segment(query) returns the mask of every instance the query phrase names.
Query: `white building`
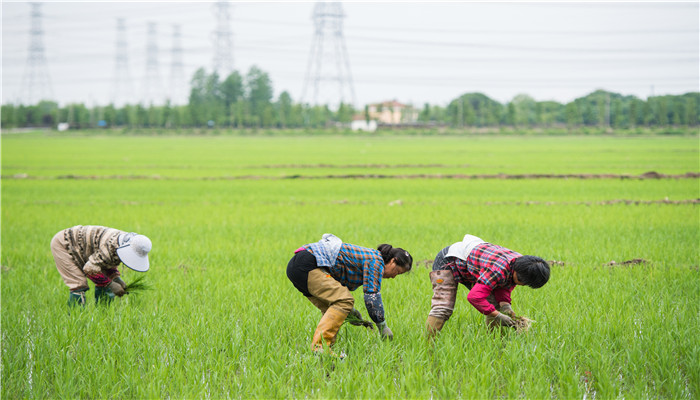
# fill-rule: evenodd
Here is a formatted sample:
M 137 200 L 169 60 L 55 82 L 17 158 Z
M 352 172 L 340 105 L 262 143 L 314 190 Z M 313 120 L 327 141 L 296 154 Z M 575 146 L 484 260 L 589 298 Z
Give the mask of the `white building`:
M 353 119 L 351 123 L 351 131 L 361 131 L 372 132 L 376 131 L 377 127 L 377 121 L 372 119 L 371 118 L 368 122 L 364 115 L 358 114 L 354 116 L 353 115 Z

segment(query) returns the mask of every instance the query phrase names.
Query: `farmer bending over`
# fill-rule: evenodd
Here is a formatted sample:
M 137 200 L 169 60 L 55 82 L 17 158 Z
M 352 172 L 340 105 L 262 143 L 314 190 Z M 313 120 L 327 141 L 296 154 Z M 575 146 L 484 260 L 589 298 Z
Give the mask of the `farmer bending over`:
M 96 301 L 103 299 L 110 301 L 116 296 L 122 297 L 125 293 L 126 283 L 121 279 L 118 267 L 121 262 L 135 271 L 144 272 L 149 269 L 148 253 L 152 246 L 151 242 L 146 236 L 121 231 L 116 229 L 100 226 L 82 226 L 78 225 L 58 232 L 51 241 L 51 250 L 58 270 L 70 291 L 68 305 L 84 305 L 86 293 L 89 289 L 86 277 L 95 284 L 95 297 Z
M 382 278 L 393 278 L 410 270 L 413 259 L 408 252 L 400 248 L 394 248 L 388 244 L 380 244 L 377 250 L 341 242 L 339 238 L 331 234 L 324 234 L 321 241 L 305 245 L 296 250 L 287 267 L 287 276 L 296 288 L 315 306 L 320 309 L 323 315 L 314 333 L 311 348 L 315 351 L 323 351 L 322 339 L 329 347 L 334 343 L 338 331 L 350 312 L 361 319 L 360 312 L 353 308 L 354 298 L 350 292 L 363 285 L 365 305 L 372 320 L 376 323 L 382 337 L 392 339 L 394 335 L 387 325 L 380 291 Z
M 549 280 L 550 268 L 547 262 L 539 257 L 523 255 L 503 247 L 486 242 L 474 235 L 465 235 L 463 240 L 441 250 L 435 258 L 430 276 L 433 290 L 431 308 L 426 325 L 429 337 L 437 334 L 452 314 L 454 309 L 458 282 L 469 288 L 467 299 L 477 310 L 486 316 L 486 322 L 489 327 L 498 326 L 515 327 L 515 314 L 511 307 L 511 293 L 516 285 L 525 285 L 535 288 L 540 288 Z

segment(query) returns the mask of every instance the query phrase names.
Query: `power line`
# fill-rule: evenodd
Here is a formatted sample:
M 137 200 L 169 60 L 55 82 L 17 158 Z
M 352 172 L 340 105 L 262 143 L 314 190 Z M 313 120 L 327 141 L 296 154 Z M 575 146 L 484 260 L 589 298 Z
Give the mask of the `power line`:
M 490 50 L 506 50 L 529 51 L 556 52 L 556 53 L 567 52 L 574 52 L 578 53 L 582 52 L 605 53 L 647 53 L 651 51 L 649 48 L 629 49 L 601 48 L 550 47 L 525 46 L 515 45 L 507 45 L 496 43 L 488 43 L 484 42 L 476 43 L 437 41 L 413 40 L 382 38 L 378 38 L 366 36 L 352 36 L 351 39 L 359 41 L 368 41 L 374 43 L 381 42 L 396 45 L 424 45 L 433 48 L 437 46 L 444 47 L 471 48 L 478 48 Z M 664 50 L 653 50 L 653 52 L 667 54 L 672 53 L 687 52 L 687 51 Z

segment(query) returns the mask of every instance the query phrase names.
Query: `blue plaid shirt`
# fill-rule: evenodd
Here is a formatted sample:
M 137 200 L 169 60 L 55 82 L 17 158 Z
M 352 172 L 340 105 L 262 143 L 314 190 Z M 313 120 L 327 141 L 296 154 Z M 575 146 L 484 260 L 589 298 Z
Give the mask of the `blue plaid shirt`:
M 342 243 L 339 253 L 332 267 L 329 268 L 331 276 L 344 286 L 348 287 L 352 291 L 363 285 L 363 292 L 367 294 L 380 293 L 381 283 L 384 267 L 384 262 L 379 251 L 375 249 L 368 248 L 346 243 Z M 315 254 L 311 246 L 307 244 L 302 247 Z

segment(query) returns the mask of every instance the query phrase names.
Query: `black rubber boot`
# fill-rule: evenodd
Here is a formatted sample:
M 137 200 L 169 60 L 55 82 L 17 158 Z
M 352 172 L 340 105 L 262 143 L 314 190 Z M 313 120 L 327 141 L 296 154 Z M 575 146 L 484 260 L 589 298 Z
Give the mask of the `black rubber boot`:
M 103 303 L 104 303 L 108 304 L 112 302 L 115 296 L 109 289 L 108 287 L 95 287 L 95 298 L 96 304 Z
M 77 306 L 77 305 L 85 307 L 86 297 L 86 291 L 89 289 L 79 289 L 70 292 L 69 298 L 67 303 L 69 307 Z

